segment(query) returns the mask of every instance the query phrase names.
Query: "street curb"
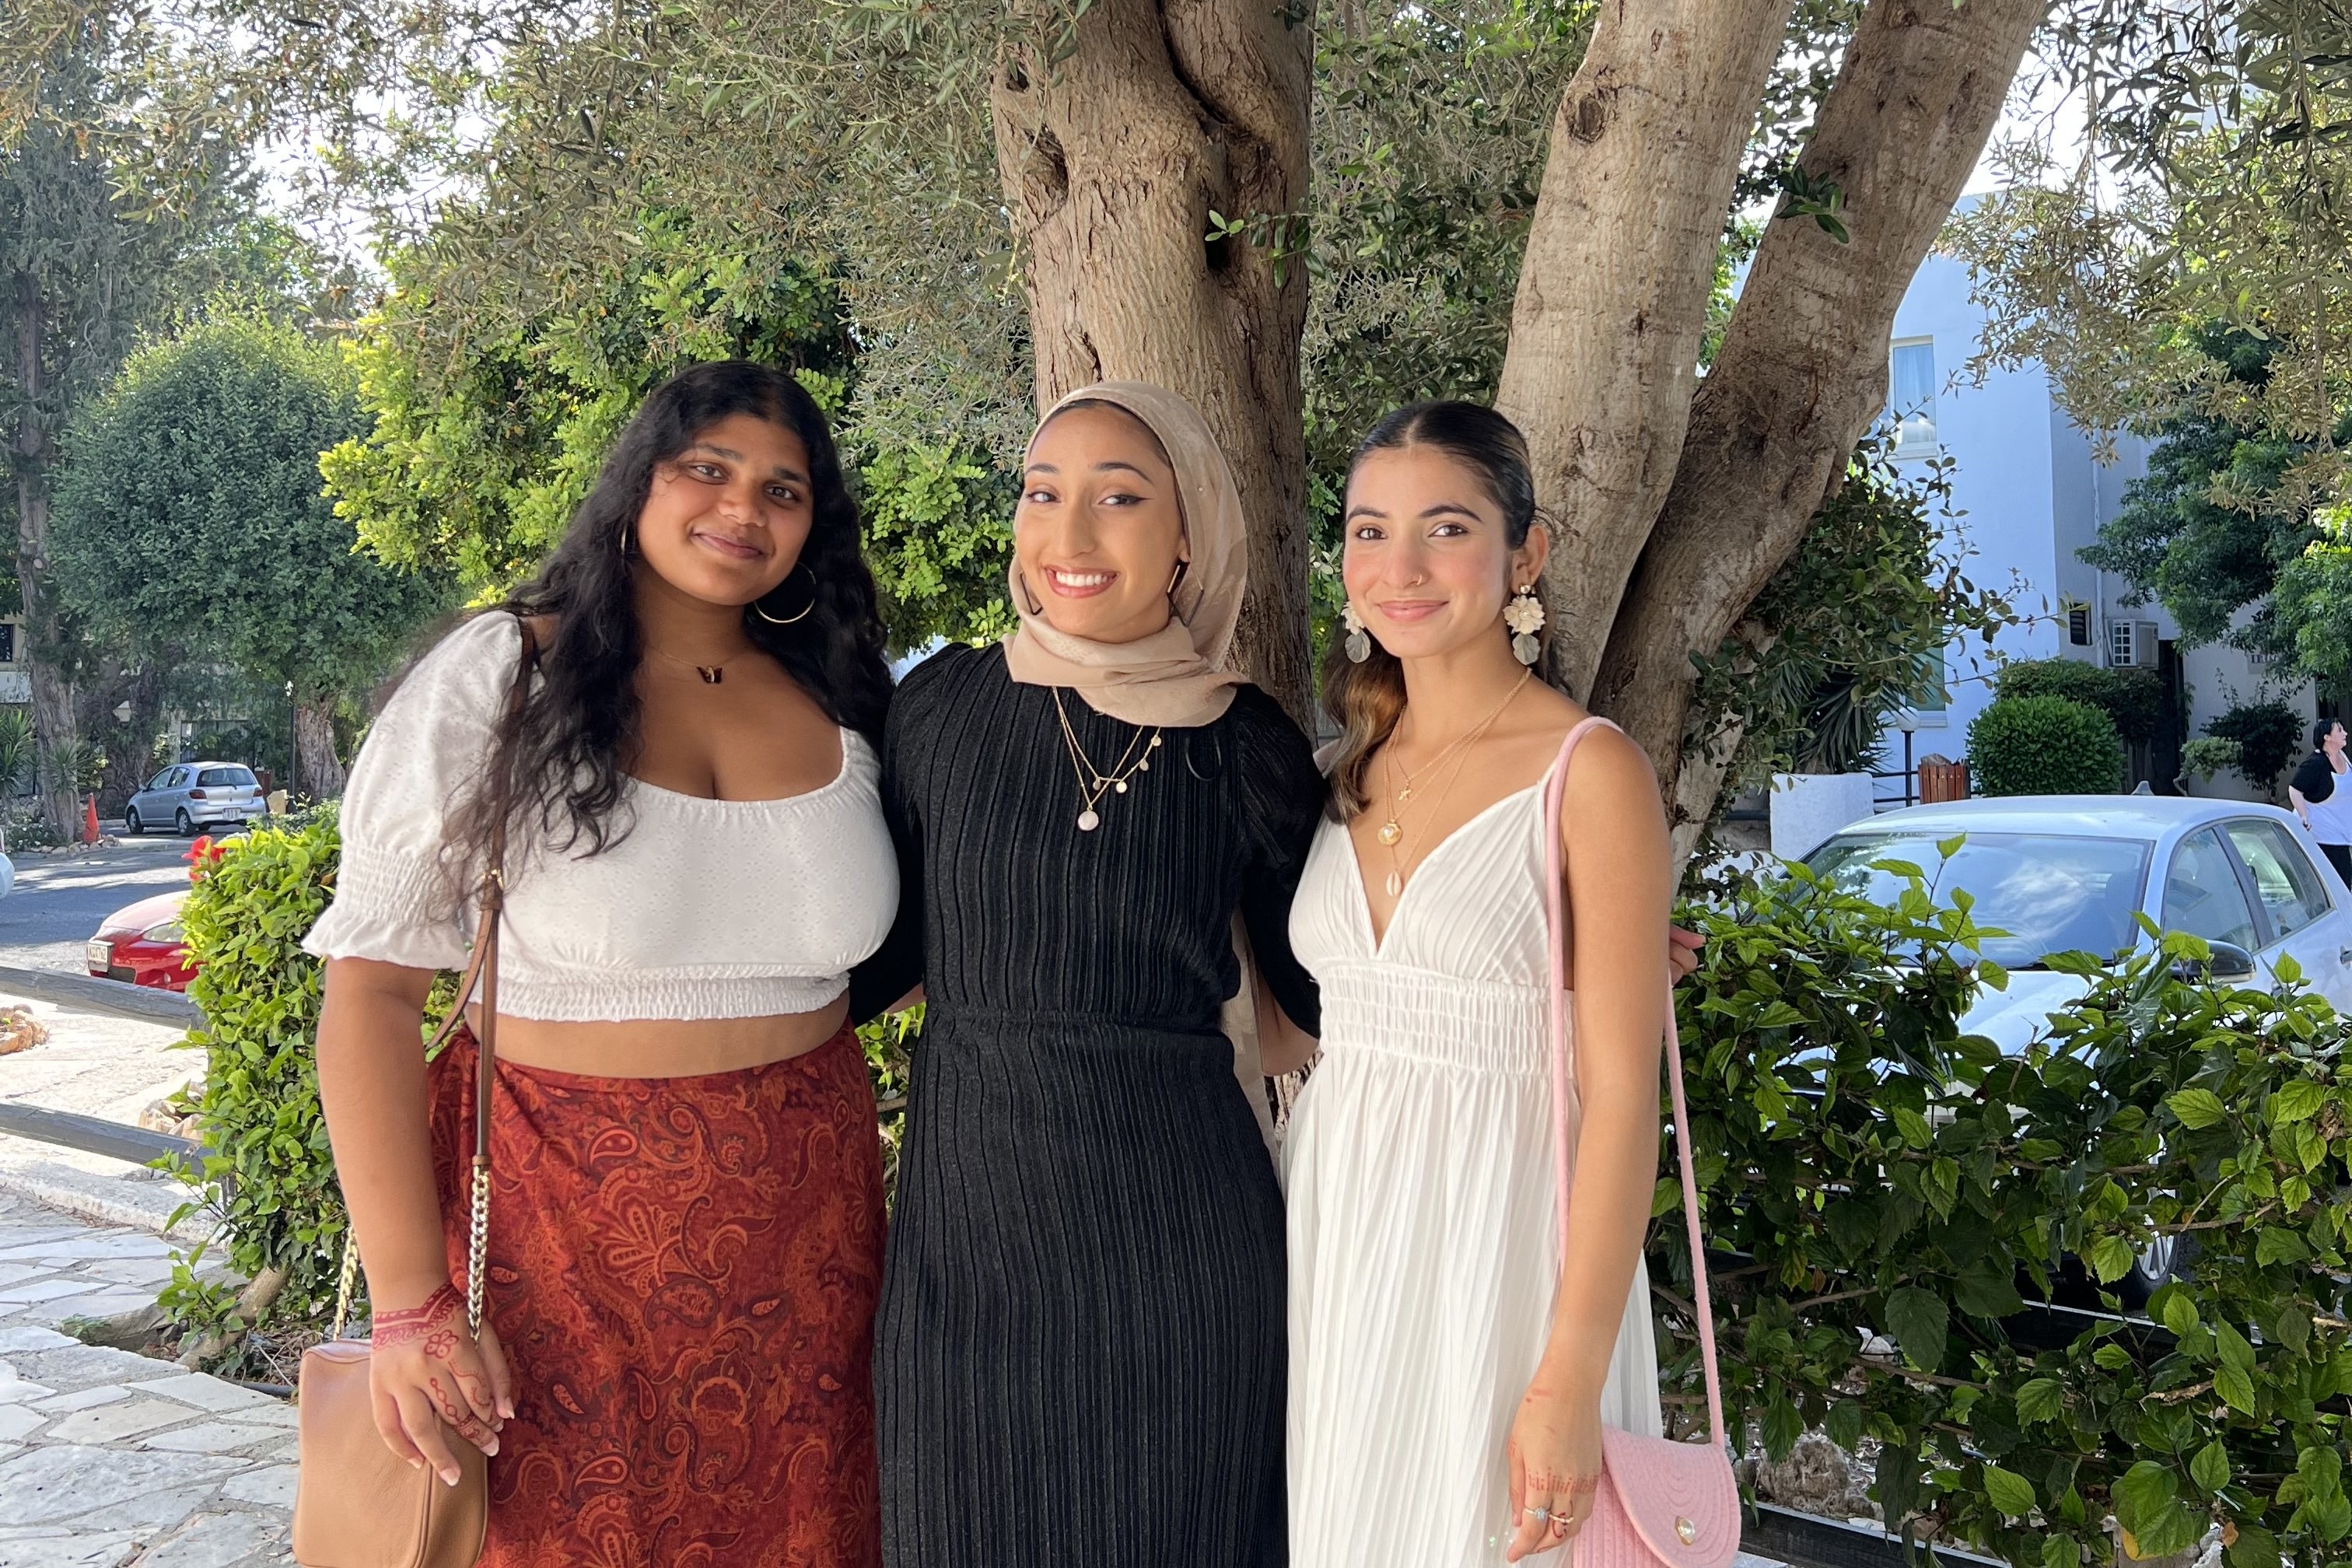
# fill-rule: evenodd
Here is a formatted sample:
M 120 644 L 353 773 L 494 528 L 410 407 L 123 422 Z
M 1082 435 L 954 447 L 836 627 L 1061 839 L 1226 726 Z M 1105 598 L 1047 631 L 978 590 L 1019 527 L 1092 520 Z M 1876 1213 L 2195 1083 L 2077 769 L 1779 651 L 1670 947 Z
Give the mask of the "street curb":
M 201 1210 L 184 1216 L 176 1226 L 168 1223 L 172 1211 L 179 1206 L 184 1187 L 169 1180 L 153 1183 L 159 1199 L 169 1194 L 170 1202 L 142 1201 L 106 1190 L 107 1179 L 89 1175 L 83 1183 L 64 1179 L 68 1173 L 52 1165 L 47 1172 L 0 1165 L 0 1192 L 26 1198 L 84 1220 L 144 1231 L 188 1246 L 210 1237 L 216 1226 L 216 1217 Z

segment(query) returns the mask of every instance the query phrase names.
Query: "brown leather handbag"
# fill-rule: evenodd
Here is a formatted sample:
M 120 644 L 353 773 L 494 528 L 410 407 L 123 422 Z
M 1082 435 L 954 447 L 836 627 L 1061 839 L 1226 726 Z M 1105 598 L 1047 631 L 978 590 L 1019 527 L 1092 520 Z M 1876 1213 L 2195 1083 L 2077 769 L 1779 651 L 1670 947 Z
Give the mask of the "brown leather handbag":
M 394 1454 L 376 1428 L 372 1407 L 369 1342 L 341 1339 L 360 1266 L 355 1237 L 348 1231 L 332 1335 L 301 1356 L 298 1394 L 299 1470 L 292 1528 L 292 1556 L 302 1568 L 472 1568 L 482 1552 L 488 1512 L 487 1460 L 470 1442 L 453 1440 L 461 1477 L 455 1488 Z M 479 983 L 483 1019 L 478 1036 L 467 1289 L 468 1330 L 478 1336 L 483 1317 L 489 1199 L 489 1143 L 494 1079 L 499 937 L 502 912 L 504 838 L 512 781 L 502 760 L 496 777 L 490 858 L 481 883 L 476 940 L 456 1001 L 428 1046 L 428 1054 L 446 1041 L 464 1020 L 466 1003 Z M 523 701 L 534 660 L 534 634 L 527 619 L 521 622 L 522 656 L 508 706 L 510 715 Z

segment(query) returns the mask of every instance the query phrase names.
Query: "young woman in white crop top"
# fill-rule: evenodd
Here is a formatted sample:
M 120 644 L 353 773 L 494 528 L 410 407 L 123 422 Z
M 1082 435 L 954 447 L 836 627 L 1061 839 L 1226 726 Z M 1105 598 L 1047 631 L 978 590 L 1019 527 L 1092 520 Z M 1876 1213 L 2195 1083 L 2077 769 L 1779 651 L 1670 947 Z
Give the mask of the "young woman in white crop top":
M 648 395 L 547 565 L 504 605 L 462 624 L 418 663 L 387 704 L 360 752 L 345 803 L 337 896 L 306 944 L 329 962 L 318 1055 L 321 1094 L 373 1302 L 377 1425 L 392 1448 L 454 1480 L 457 1441 L 492 1454 L 487 1564 L 775 1561 L 856 1568 L 879 1562 L 870 1360 L 884 1224 L 880 1164 L 869 1082 L 846 1016 L 846 973 L 887 934 L 897 905 L 897 866 L 878 804 L 875 745 L 889 695 L 874 584 L 858 556 L 858 522 L 821 413 L 786 372 L 731 363 L 692 368 Z M 417 1045 L 434 973 L 464 965 L 492 828 L 492 762 L 510 769 L 485 1329 L 467 1334 L 463 1300 L 475 1047 L 467 1034 L 428 1067 Z

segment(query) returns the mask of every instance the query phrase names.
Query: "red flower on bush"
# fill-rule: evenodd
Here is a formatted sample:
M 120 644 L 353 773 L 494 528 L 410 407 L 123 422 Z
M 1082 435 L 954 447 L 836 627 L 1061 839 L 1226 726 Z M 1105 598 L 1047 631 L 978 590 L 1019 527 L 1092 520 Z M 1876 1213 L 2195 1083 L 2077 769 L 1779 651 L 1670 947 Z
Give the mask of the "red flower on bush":
M 191 882 L 200 879 L 205 868 L 221 858 L 225 853 L 226 846 L 217 842 L 208 834 L 195 839 L 183 858 L 191 865 Z

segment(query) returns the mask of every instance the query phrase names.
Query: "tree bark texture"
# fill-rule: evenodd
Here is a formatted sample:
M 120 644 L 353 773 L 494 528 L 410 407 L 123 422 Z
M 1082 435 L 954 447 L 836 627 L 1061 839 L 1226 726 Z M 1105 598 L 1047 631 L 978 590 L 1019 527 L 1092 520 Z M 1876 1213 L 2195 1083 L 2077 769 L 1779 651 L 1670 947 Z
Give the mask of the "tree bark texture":
M 1769 578 L 1790 557 L 1885 398 L 1889 339 L 1895 310 L 1981 153 L 2030 38 L 2049 7 L 2042 0 L 1871 0 L 1800 162 L 1809 174 L 1842 188 L 1851 244 L 1841 245 L 1806 216 L 1783 217 L 1770 224 L 1712 366 L 1696 392 L 1670 487 L 1614 617 L 1591 699 L 1645 746 L 1681 817 L 1710 809 L 1717 787 L 1683 789 L 1678 776 L 1685 760 L 1691 721 L 1692 656 L 1713 655 Z
M 346 781 L 345 771 L 336 753 L 332 724 L 333 700 L 330 696 L 297 704 L 294 710 L 294 750 L 295 777 L 288 781 L 289 793 L 316 801 L 341 795 Z
M 31 272 L 19 272 L 11 279 L 10 297 L 16 374 L 22 403 L 13 442 L 17 512 L 16 570 L 20 588 L 22 654 L 29 668 L 42 812 L 52 828 L 69 839 L 79 835 L 82 810 L 68 762 L 76 736 L 73 688 L 58 662 L 59 616 L 46 583 L 50 493 L 48 468 L 56 451 L 44 405 L 46 380 L 43 301 L 37 280 Z
M 1528 436 L 1539 504 L 1556 526 L 1544 589 L 1551 620 L 1549 678 L 1580 698 L 1591 688 L 1622 593 L 1673 478 L 1689 413 L 1718 242 L 1742 156 L 1790 10 L 1790 0 L 1616 0 L 1603 6 L 1586 54 L 1554 117 L 1545 171 L 1520 275 L 1496 405 Z
M 1096 0 L 1076 24 L 1063 58 L 1049 60 L 1045 40 L 1006 49 L 992 87 L 999 170 L 1026 278 L 1040 412 L 1072 389 L 1100 378 L 1154 382 L 1194 401 L 1230 462 L 1250 526 L 1250 591 L 1237 633 L 1236 661 L 1304 724 L 1309 718 L 1307 538 L 1299 346 L 1308 300 L 1303 254 L 1277 258 L 1276 235 L 1304 235 L 1303 226 L 1275 221 L 1255 243 L 1207 239 L 1213 210 L 1228 218 L 1281 220 L 1304 212 L 1307 197 L 1311 5 L 1286 10 L 1271 0 Z

